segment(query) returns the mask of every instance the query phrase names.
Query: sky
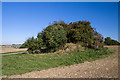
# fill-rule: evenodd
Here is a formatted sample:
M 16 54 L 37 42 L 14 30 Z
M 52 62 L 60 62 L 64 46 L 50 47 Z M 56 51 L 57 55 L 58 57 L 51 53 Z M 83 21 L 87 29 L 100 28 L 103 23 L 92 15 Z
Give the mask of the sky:
M 11 44 L 20 44 L 24 43 L 27 39 L 33 36 L 36 37 L 38 32 L 40 32 L 44 29 L 54 21 L 58 21 L 62 20 L 66 22 L 67 23 L 78 21 L 86 20 L 91 22 L 91 26 L 95 28 L 96 28 L 97 31 L 105 37 L 110 37 L 113 39 L 118 40 L 118 3 L 116 2 L 3 2 L 2 5 L 2 44 L 6 45 Z
M 32 2 L 57 2 L 55 1 L 60 2 L 116 2 L 120 1 L 120 0 L 2 0 L 2 2 L 29 2 L 27 1 Z

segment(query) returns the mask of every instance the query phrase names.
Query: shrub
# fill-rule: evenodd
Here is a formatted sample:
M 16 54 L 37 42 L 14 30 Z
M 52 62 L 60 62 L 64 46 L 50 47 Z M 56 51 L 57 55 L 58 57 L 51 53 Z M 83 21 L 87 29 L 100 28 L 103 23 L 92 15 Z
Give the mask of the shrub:
M 60 48 L 62 46 L 67 42 L 66 32 L 62 26 L 60 25 L 51 25 L 49 26 L 45 29 L 44 30 L 42 34 L 43 34 L 43 40 L 44 38 L 43 42 L 46 46 L 48 51 L 53 52 Z
M 83 43 L 83 46 L 91 48 L 98 48 L 103 46 L 103 36 L 97 32 L 94 28 L 92 28 L 89 21 L 80 21 L 72 23 L 72 22 L 68 24 L 67 24 L 63 21 L 58 21 L 60 22 L 55 21 L 53 25 L 62 25 L 65 30 L 67 33 L 67 43 Z
M 57 50 L 63 46 L 64 46 L 65 43 L 81 43 L 82 46 L 92 48 L 96 48 L 94 49 L 98 48 L 103 47 L 103 36 L 97 32 L 94 28 L 92 28 L 89 21 L 80 21 L 72 23 L 67 24 L 63 21 L 59 21 L 61 22 L 54 22 L 54 24 L 47 27 L 40 33 L 38 33 L 36 40 L 33 36 L 32 38 L 27 40 L 21 47 L 28 47 L 28 49 L 29 53 L 33 53 L 35 52 L 40 53 L 40 51 L 44 51 L 53 52 Z
M 33 36 L 32 38 L 30 38 L 26 41 L 28 46 L 28 52 L 33 54 L 34 52 L 35 54 L 36 49 L 37 51 L 41 49 L 41 45 L 38 44 L 38 40 L 36 38 L 35 40 Z
M 101 34 L 100 34 L 93 28 L 91 26 L 89 21 L 79 21 L 77 22 L 71 23 L 68 25 L 68 29 L 70 29 L 69 33 L 68 34 L 68 39 L 71 39 L 69 41 L 73 42 L 74 43 L 81 43 L 79 42 L 84 43 L 83 45 L 87 47 L 93 48 L 91 47 L 99 48 L 101 43 L 103 42 L 103 38 Z
M 21 48 L 27 48 L 28 46 L 27 42 L 23 43 L 20 47 Z
M 37 54 L 41 53 L 40 49 L 35 49 L 37 50 L 33 50 L 33 54 Z

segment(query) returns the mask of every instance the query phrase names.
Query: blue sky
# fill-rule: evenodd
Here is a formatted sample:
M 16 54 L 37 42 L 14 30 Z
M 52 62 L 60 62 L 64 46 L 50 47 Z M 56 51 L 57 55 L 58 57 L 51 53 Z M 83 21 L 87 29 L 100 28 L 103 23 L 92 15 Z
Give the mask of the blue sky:
M 109 36 L 110 37 L 116 40 L 118 40 L 118 3 L 116 2 L 3 2 L 2 5 L 2 44 L 7 44 L 22 43 L 27 39 L 30 37 L 35 36 L 36 36 L 38 32 L 40 32 L 45 28 L 51 23 L 54 21 L 64 20 L 66 23 L 73 22 L 81 20 L 86 20 L 91 22 L 91 26 L 95 28 L 100 33 L 105 37 Z
M 116 2 L 120 1 L 120 0 L 2 0 L 2 2 Z

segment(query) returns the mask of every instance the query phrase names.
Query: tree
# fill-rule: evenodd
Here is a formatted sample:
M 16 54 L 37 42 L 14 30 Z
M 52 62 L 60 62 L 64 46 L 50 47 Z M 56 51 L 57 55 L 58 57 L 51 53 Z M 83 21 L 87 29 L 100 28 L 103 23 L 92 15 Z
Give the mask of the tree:
M 55 21 L 53 25 L 59 25 L 63 26 L 63 27 L 67 33 L 67 41 L 68 43 L 72 42 L 73 43 L 77 43 L 81 42 L 85 44 L 84 45 L 87 47 L 93 47 L 97 48 L 103 45 L 103 36 L 97 32 L 94 28 L 92 28 L 89 21 L 80 21 L 72 23 L 72 22 L 68 24 L 67 24 L 63 21 L 58 21 L 60 22 Z
M 70 23 L 68 26 L 68 27 L 70 30 L 68 35 L 68 39 L 71 39 L 68 41 L 75 43 L 79 42 L 83 42 L 84 43 L 86 47 L 93 47 L 91 46 L 95 45 L 96 42 L 98 43 L 99 41 L 101 43 L 99 39 L 101 38 L 102 40 L 100 33 L 98 36 L 98 33 L 93 29 L 95 28 L 92 28 L 89 21 L 77 21 L 79 22 Z M 95 42 L 95 37 L 97 41 Z
M 104 43 L 107 45 L 120 45 L 120 42 L 117 41 L 110 38 L 111 37 L 106 37 Z
M 46 46 L 48 51 L 53 52 L 60 48 L 62 46 L 67 42 L 67 39 L 66 34 L 67 34 L 63 27 L 60 25 L 51 25 L 49 26 L 45 29 L 44 30 L 42 34 L 43 34 L 43 42 Z

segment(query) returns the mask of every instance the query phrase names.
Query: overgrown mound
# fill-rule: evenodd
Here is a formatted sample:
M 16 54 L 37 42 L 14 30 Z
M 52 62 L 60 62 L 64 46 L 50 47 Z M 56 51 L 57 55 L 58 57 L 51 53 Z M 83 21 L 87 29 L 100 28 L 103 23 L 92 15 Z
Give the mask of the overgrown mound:
M 81 43 L 82 43 L 82 46 L 92 48 L 98 48 L 103 46 L 103 36 L 97 32 L 94 28 L 92 28 L 89 21 L 80 21 L 72 23 L 67 24 L 63 21 L 59 22 L 54 22 L 53 25 L 51 25 L 45 28 L 42 32 L 38 33 L 37 38 L 35 38 L 33 37 L 28 39 L 21 47 L 25 47 L 24 46 L 28 48 L 28 52 L 33 54 L 36 53 L 42 53 L 42 51 L 47 52 L 54 52 L 62 48 L 63 47 L 65 47 L 67 51 L 68 50 L 73 50 L 77 47 L 78 48 L 80 48 L 80 44 L 79 46 L 76 44 Z M 71 44 L 66 44 L 69 43 Z M 73 43 L 75 44 L 72 44 Z

